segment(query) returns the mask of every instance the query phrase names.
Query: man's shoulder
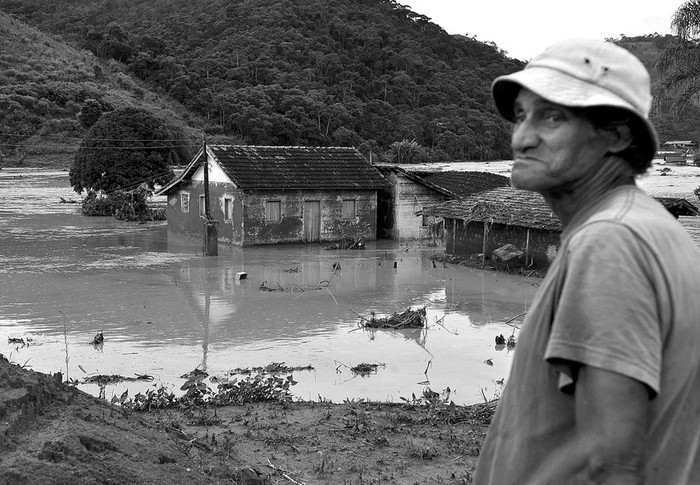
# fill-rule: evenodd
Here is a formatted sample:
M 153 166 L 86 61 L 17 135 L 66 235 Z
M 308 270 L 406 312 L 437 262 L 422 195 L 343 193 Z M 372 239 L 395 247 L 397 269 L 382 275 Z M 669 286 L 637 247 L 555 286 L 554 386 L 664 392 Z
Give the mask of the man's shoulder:
M 636 186 L 625 186 L 612 191 L 604 197 L 588 215 L 579 228 L 587 232 L 606 231 L 631 231 L 640 235 L 651 234 L 659 230 L 675 232 L 683 228 L 661 203 Z

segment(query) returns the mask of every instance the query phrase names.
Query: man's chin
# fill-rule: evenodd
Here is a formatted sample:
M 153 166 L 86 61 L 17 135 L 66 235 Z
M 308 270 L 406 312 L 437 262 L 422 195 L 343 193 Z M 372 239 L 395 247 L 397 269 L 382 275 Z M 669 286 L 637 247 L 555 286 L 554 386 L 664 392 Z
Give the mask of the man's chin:
M 548 189 L 547 183 L 543 183 L 543 179 L 535 176 L 531 174 L 528 176 L 520 175 L 516 173 L 511 173 L 511 186 L 517 189 L 541 193 L 542 193 Z

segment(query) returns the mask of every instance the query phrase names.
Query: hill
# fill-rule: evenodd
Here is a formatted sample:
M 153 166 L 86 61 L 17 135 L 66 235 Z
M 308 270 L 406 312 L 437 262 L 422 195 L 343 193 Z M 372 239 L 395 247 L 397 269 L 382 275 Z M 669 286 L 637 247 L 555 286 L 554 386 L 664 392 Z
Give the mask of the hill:
M 137 106 L 148 109 L 183 129 L 188 129 L 184 120 L 187 115 L 186 109 L 143 88 L 129 76 L 119 64 L 101 60 L 89 52 L 71 47 L 56 37 L 30 27 L 0 12 L 0 106 L 0 166 L 29 164 L 67 167 L 86 131 L 77 120 L 77 115 L 86 99 L 99 99 L 104 111 L 127 106 Z
M 188 2 L 183 0 L 125 0 L 105 2 L 97 0 L 58 0 L 48 3 L 38 0 L 0 0 L 0 9 L 70 45 L 83 56 L 91 54 L 89 64 L 81 67 L 86 85 L 97 82 L 91 63 L 101 66 L 104 78 L 120 80 L 122 86 L 133 82 L 144 99 L 153 92 L 183 105 L 189 114 L 181 117 L 196 128 L 198 118 L 205 120 L 202 127 L 209 135 L 220 135 L 235 143 L 271 145 L 354 145 L 366 153 L 391 154 L 392 144 L 405 140 L 418 142 L 428 160 L 501 158 L 509 155 L 509 127 L 497 116 L 490 100 L 489 87 L 493 77 L 522 68 L 522 62 L 508 58 L 496 46 L 465 37 L 449 35 L 429 19 L 391 0 L 265 0 Z M 76 93 L 72 102 L 81 103 L 87 94 Z M 89 95 L 103 102 L 105 97 L 91 89 Z M 46 62 L 51 71 L 59 66 Z
M 0 0 L 0 10 L 13 16 L 0 15 L 3 53 L 0 57 L 0 150 L 1 164 L 13 164 L 32 159 L 69 160 L 84 132 L 76 117 L 87 99 L 96 99 L 106 111 L 126 105 L 144 107 L 181 126 L 188 126 L 194 150 L 202 133 L 218 142 L 265 145 L 354 146 L 378 159 L 389 160 L 402 148 L 414 150 L 421 161 L 483 160 L 509 158 L 509 126 L 497 116 L 490 100 L 489 85 L 496 76 L 520 69 L 524 63 L 507 57 L 495 44 L 449 34 L 427 18 L 392 0 L 213 0 L 190 2 L 183 0 L 122 0 L 106 2 L 98 0 Z M 659 102 L 652 115 L 661 139 L 700 139 L 700 108 L 693 107 L 681 116 L 669 109 L 669 103 Z M 651 71 L 655 92 L 660 84 L 653 65 L 674 36 L 653 35 L 612 39 L 637 55 Z
M 662 80 L 655 66 L 662 52 L 675 41 L 675 36 L 669 35 L 650 34 L 645 36 L 636 36 L 632 37 L 622 36 L 618 39 L 610 39 L 634 54 L 641 60 L 650 73 L 652 82 L 652 92 L 655 98 L 655 104 L 651 116 L 653 122 L 657 130 L 661 142 L 672 140 L 691 140 L 700 141 L 700 102 L 686 108 L 683 113 L 678 113 L 673 109 L 670 101 L 664 99 L 660 94 Z

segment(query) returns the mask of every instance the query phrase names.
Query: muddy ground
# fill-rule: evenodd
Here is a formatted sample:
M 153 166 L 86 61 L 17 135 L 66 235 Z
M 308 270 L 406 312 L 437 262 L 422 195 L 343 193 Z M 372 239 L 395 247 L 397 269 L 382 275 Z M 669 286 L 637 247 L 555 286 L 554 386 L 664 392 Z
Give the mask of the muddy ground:
M 468 406 L 453 406 L 436 396 L 418 396 L 414 401 L 401 404 L 350 402 L 339 404 L 312 402 L 262 402 L 231 406 L 178 408 L 146 412 L 133 411 L 94 397 L 61 382 L 61 375 L 51 376 L 24 369 L 0 356 L 0 484 L 196 484 L 223 483 L 246 484 L 470 484 L 480 448 L 496 403 Z

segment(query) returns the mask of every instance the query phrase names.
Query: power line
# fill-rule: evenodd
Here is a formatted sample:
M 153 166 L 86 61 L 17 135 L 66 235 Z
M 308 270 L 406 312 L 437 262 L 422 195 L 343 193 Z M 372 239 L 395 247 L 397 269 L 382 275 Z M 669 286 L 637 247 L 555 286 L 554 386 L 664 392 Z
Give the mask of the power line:
M 82 141 L 86 139 L 86 137 L 78 137 L 80 136 L 73 137 L 61 135 L 52 135 L 34 134 L 28 135 L 28 134 L 4 132 L 0 131 L 0 137 L 38 138 L 42 138 L 66 140 L 71 140 Z M 172 142 L 172 143 L 184 141 L 183 138 L 162 138 L 155 139 L 151 138 L 149 139 L 127 138 L 90 138 L 91 141 L 112 141 L 136 143 L 141 142 Z
M 132 145 L 122 146 L 118 145 L 102 146 L 85 146 L 77 147 L 92 150 L 105 150 L 126 149 L 139 150 L 171 148 L 198 148 L 202 145 L 196 144 L 179 144 L 177 145 L 160 145 L 154 146 Z M 58 145 L 44 144 L 40 145 L 26 144 L 18 144 L 0 143 L 0 147 L 9 148 L 27 148 L 31 149 L 54 148 L 63 148 L 61 149 L 71 148 L 71 145 Z

